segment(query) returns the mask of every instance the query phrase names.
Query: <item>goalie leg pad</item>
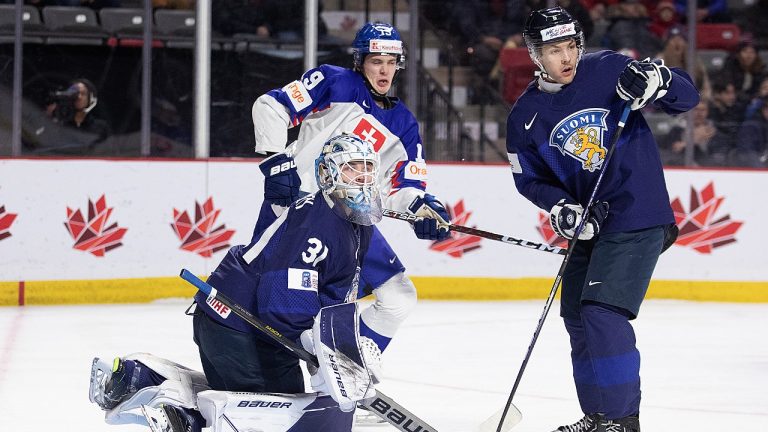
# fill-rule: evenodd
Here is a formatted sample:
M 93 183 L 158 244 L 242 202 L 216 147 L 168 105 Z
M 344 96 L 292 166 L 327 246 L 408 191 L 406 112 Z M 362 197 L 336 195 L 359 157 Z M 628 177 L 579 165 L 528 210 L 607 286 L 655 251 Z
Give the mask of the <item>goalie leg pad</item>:
M 198 394 L 198 402 L 200 410 L 211 432 L 225 432 L 251 430 L 267 432 L 347 432 L 352 430 L 353 413 L 342 412 L 336 403 L 330 396 L 312 393 L 287 394 L 226 392 L 209 390 Z
M 368 371 L 360 349 L 359 334 L 359 315 L 357 303 L 345 303 L 323 308 L 317 316 L 313 328 L 313 342 L 319 365 L 318 372 L 326 383 L 330 394 L 344 412 L 354 411 L 358 401 L 375 396 L 372 379 Z

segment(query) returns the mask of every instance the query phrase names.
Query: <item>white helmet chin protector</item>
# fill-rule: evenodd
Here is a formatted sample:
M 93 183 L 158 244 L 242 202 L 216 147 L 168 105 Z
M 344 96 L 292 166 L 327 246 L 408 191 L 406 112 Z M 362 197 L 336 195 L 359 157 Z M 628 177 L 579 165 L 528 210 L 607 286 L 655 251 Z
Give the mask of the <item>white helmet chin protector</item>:
M 324 144 L 320 155 L 315 162 L 315 172 L 318 185 L 324 196 L 337 215 L 356 224 L 363 225 L 373 225 L 382 219 L 382 204 L 378 184 L 379 156 L 375 151 L 371 143 L 362 140 L 354 134 L 344 133 L 333 137 Z

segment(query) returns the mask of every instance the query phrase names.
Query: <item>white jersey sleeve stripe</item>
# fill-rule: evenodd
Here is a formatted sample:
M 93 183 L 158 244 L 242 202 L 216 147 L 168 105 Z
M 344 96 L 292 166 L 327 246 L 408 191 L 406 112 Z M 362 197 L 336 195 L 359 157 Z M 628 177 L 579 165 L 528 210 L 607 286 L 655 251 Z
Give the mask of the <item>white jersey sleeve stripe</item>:
M 275 233 L 285 221 L 290 210 L 286 210 L 265 230 L 259 240 L 246 251 L 243 256 L 244 261 L 249 264 L 260 255 L 260 254 L 269 242 Z

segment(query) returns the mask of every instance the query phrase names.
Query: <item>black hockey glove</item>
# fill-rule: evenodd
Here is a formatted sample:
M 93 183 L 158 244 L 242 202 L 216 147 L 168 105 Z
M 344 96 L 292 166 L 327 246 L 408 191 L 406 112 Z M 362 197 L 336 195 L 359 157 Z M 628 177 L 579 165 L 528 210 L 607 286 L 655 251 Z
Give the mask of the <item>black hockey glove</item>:
M 565 199 L 561 199 L 550 211 L 550 223 L 555 233 L 569 240 L 573 239 L 576 229 L 581 222 L 584 210 L 582 206 L 578 204 L 570 204 L 565 202 Z M 594 203 L 590 212 L 588 221 L 582 230 L 578 238 L 580 240 L 589 240 L 600 233 L 600 226 L 607 218 L 609 206 L 607 202 L 601 201 Z
M 620 75 L 616 88 L 617 94 L 623 99 L 627 101 L 632 101 L 630 108 L 634 110 L 640 109 L 660 98 L 666 94 L 670 86 L 672 75 L 670 70 L 664 64 L 663 60 L 659 59 L 652 61 L 648 58 L 642 61 L 633 61 L 628 64 Z
M 301 181 L 297 171 L 295 162 L 293 158 L 283 153 L 278 153 L 267 158 L 258 165 L 265 178 L 264 200 L 270 203 L 286 207 L 291 205 L 299 196 L 299 190 L 301 185 Z
M 422 197 L 418 197 L 410 204 L 408 208 L 410 212 L 423 218 L 413 223 L 414 232 L 419 239 L 436 240 L 446 240 L 450 235 L 450 217 L 444 206 L 437 198 L 430 194 L 426 194 Z

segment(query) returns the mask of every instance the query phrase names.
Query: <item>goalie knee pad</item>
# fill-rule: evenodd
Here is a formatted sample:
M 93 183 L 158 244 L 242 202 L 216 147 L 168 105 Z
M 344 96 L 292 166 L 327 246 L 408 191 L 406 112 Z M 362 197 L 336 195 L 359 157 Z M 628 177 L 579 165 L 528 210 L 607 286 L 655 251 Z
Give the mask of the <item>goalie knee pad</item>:
M 211 432 L 221 432 L 255 430 L 266 432 L 302 431 L 313 432 L 338 432 L 351 431 L 354 412 L 346 413 L 341 411 L 335 401 L 329 396 L 322 396 L 315 393 L 299 394 L 249 393 L 215 391 L 210 390 L 198 393 L 198 402 L 199 408 Z

